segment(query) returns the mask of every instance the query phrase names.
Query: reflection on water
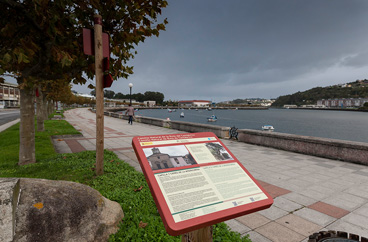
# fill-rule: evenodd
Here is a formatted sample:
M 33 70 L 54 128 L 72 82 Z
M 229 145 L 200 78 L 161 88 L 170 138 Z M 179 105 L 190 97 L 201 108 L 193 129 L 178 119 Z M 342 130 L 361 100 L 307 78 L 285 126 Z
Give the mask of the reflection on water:
M 309 136 L 321 137 L 362 142 L 368 142 L 368 112 L 338 111 L 307 110 L 285 109 L 253 110 L 214 110 L 210 111 L 204 110 L 181 110 L 169 113 L 166 109 L 152 110 L 139 110 L 136 115 L 166 119 L 200 123 L 230 127 L 234 126 L 240 129 L 250 129 L 261 130 L 262 125 L 271 125 L 275 128 L 275 132 L 295 134 Z M 214 113 L 218 119 L 216 122 L 208 122 L 207 120 Z M 184 112 L 186 118 L 180 118 L 180 112 Z

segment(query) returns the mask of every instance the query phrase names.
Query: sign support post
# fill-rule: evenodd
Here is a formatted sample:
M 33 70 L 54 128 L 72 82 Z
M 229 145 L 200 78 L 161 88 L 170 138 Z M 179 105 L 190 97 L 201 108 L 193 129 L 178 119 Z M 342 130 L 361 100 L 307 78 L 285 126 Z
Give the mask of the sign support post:
M 102 16 L 98 15 L 94 15 L 94 43 L 95 61 L 96 91 L 96 175 L 98 176 L 103 174 L 104 146 L 104 104 L 103 81 L 103 56 L 102 25 Z
M 213 240 L 212 234 L 213 230 L 213 228 L 212 226 L 208 226 L 188 233 L 183 234 L 181 238 L 181 242 L 212 242 Z

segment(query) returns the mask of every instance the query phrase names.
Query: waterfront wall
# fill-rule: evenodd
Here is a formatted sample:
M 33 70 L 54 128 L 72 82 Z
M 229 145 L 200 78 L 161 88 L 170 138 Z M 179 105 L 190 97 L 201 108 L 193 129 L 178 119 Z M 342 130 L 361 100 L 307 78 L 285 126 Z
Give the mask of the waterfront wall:
M 221 137 L 219 138 L 224 138 L 229 136 L 229 127 L 218 126 L 216 125 L 203 124 L 187 122 L 179 121 L 171 121 L 171 128 L 174 129 L 182 131 L 191 132 L 212 132 L 216 134 L 216 136 Z
M 296 135 L 273 132 L 272 132 L 243 129 L 238 131 L 239 135 L 238 136 L 239 141 L 247 143 L 270 147 L 304 154 L 333 159 L 368 165 L 368 144 L 366 143 L 323 138 Z
M 368 143 L 348 141 L 344 141 L 332 139 L 304 136 L 274 132 L 262 131 L 243 129 L 238 129 L 238 141 L 257 145 L 270 147 L 304 154 L 356 163 L 368 165 Z M 187 132 L 212 132 L 221 138 L 228 138 L 230 127 L 216 126 L 218 125 L 203 124 L 179 121 L 172 121 L 161 119 L 137 116 L 135 120 L 137 122 L 163 127 L 175 129 Z M 128 120 L 128 116 L 110 112 L 105 112 L 105 115 Z

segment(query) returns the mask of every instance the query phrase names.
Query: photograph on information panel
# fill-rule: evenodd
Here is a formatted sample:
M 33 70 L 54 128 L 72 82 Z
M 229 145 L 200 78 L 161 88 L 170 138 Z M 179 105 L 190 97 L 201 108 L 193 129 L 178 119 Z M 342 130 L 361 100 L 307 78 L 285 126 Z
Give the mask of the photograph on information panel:
M 150 166 L 154 170 L 158 170 L 171 168 L 175 168 L 193 165 L 197 164 L 195 160 L 194 160 L 192 156 L 184 145 L 175 145 L 177 146 L 157 147 L 147 148 L 143 149 Z
M 190 144 L 186 145 L 186 147 L 189 151 L 190 153 L 198 164 L 208 163 L 215 162 L 231 160 L 233 160 L 233 158 L 219 142 L 208 142 L 210 143 Z

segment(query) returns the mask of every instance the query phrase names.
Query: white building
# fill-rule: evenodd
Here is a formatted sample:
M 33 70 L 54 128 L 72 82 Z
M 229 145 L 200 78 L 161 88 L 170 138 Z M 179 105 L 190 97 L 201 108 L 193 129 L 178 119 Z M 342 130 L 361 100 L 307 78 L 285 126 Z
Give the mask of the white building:
M 13 107 L 17 107 L 19 106 L 20 98 L 20 91 L 17 84 L 15 84 L 4 82 L 5 83 L 0 83 L 0 108 Z
M 364 103 L 368 102 L 368 98 L 341 98 L 339 99 L 326 99 L 319 100 L 317 101 L 317 105 L 323 105 L 326 107 L 338 107 L 342 108 L 351 107 L 361 107 L 365 104 Z
M 178 103 L 179 107 L 185 108 L 186 106 L 186 108 L 193 107 L 209 107 L 211 103 L 211 101 L 203 100 L 187 100 L 183 101 L 179 101 Z

